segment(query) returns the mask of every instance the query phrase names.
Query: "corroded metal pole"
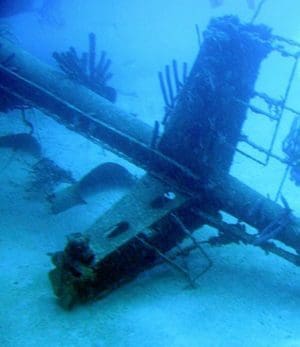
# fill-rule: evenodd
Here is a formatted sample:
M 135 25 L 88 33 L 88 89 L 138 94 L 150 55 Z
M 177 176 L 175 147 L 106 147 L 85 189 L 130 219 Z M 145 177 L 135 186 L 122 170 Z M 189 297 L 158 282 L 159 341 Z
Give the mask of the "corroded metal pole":
M 266 57 L 271 50 L 269 42 L 271 34 L 269 28 L 263 25 L 258 26 L 247 24 L 241 24 L 236 17 L 227 16 L 220 18 L 213 19 L 203 34 L 203 42 L 189 76 L 179 96 L 174 110 L 168 118 L 165 131 L 159 147 L 162 152 L 197 173 L 203 171 L 203 165 L 207 166 L 208 170 L 207 175 L 214 173 L 228 173 L 232 163 L 237 144 L 240 138 L 241 129 L 246 118 L 248 104 L 254 93 L 254 87 L 262 60 Z

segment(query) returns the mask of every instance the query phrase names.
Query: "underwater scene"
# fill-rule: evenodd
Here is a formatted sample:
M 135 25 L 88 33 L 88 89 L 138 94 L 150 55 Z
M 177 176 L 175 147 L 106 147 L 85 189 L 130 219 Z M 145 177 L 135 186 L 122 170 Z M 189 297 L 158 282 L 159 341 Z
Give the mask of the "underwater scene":
M 300 63 L 300 2 L 295 0 L 88 0 L 0 0 L 0 212 L 0 258 L 1 274 L 0 347 L 269 347 L 300 347 Z

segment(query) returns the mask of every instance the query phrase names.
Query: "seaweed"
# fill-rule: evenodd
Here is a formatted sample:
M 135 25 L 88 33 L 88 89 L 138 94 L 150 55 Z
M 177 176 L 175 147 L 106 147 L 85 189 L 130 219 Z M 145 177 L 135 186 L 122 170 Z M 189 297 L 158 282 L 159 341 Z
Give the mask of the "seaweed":
M 174 58 L 172 61 L 172 71 L 170 66 L 166 64 L 164 73 L 162 72 L 158 72 L 158 76 L 161 90 L 163 96 L 165 107 L 165 114 L 162 123 L 164 125 L 166 124 L 169 118 L 174 111 L 179 94 L 187 80 L 187 64 L 185 61 L 182 65 L 182 76 L 180 80 L 178 69 L 178 63 Z
M 96 63 L 96 37 L 94 33 L 89 33 L 89 52 L 83 52 L 80 57 L 74 47 L 70 47 L 68 51 L 59 53 L 60 52 L 53 52 L 53 57 L 62 71 L 71 79 L 83 85 L 110 101 L 115 103 L 117 95 L 115 89 L 107 85 L 108 81 L 114 76 L 110 73 L 111 59 L 107 58 L 107 53 L 104 51 L 101 52 L 100 58 L 98 63 Z
M 73 177 L 71 172 L 60 167 L 54 162 L 50 158 L 43 157 L 33 166 L 32 171 L 32 181 L 29 187 L 28 191 L 34 192 L 39 191 L 44 191 L 48 195 L 52 194 L 53 191 L 56 186 L 61 183 L 73 183 L 76 181 Z

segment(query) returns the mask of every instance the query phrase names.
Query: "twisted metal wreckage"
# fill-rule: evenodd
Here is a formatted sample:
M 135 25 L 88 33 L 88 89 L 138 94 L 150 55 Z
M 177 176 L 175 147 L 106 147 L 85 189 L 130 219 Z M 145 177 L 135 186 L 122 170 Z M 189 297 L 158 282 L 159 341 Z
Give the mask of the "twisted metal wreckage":
M 160 81 L 166 104 L 163 135 L 159 136 L 158 123 L 152 128 L 137 118 L 123 111 L 83 85 L 44 64 L 4 38 L 0 39 L 0 88 L 3 93 L 20 102 L 38 108 L 65 126 L 97 143 L 105 144 L 109 149 L 145 170 L 145 174 L 129 192 L 100 217 L 89 229 L 82 233 L 70 235 L 65 249 L 52 255 L 52 260 L 55 267 L 50 273 L 50 279 L 55 293 L 63 308 L 70 308 L 75 304 L 99 297 L 148 268 L 164 260 L 185 275 L 192 285 L 196 279 L 176 261 L 177 247 L 185 238 L 192 243 L 183 251 L 195 249 L 202 250 L 192 232 L 207 223 L 219 231 L 219 237 L 213 240 L 221 244 L 240 241 L 245 244 L 252 244 L 300 266 L 300 220 L 295 217 L 284 199 L 283 206 L 265 197 L 230 175 L 229 170 L 239 141 L 245 141 L 256 149 L 266 154 L 266 164 L 271 157 L 286 163 L 288 170 L 296 168 L 296 146 L 288 145 L 290 157 L 282 159 L 272 153 L 273 147 L 283 113 L 287 111 L 297 113 L 289 108 L 286 103 L 299 58 L 299 44 L 271 34 L 271 30 L 264 25 L 241 24 L 236 17 L 228 16 L 211 20 L 203 36 L 203 41 L 194 65 L 184 84 L 178 76 L 177 64 L 173 61 L 175 91 L 170 76 L 170 68 L 166 67 L 166 80 L 160 73 Z M 287 90 L 283 100 L 276 100 L 264 94 L 254 92 L 254 86 L 262 60 L 272 52 L 278 53 L 294 62 Z M 275 131 L 270 148 L 264 149 L 250 142 L 241 132 L 248 109 L 275 120 Z M 74 188 L 60 191 L 53 201 L 57 210 L 63 210 L 75 204 L 80 193 Z M 221 210 L 239 219 L 236 224 L 229 224 L 222 220 Z M 267 110 L 259 109 L 249 103 L 253 98 L 259 98 L 266 104 Z M 247 231 L 245 223 L 257 229 L 259 234 L 254 235 Z M 277 240 L 290 248 L 282 247 L 273 240 Z

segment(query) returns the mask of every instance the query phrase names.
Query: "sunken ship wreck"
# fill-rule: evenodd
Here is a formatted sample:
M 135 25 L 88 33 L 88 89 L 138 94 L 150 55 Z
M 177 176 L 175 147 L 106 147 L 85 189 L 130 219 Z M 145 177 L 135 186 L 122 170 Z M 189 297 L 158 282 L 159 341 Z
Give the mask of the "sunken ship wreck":
M 271 200 L 232 176 L 229 171 L 239 142 L 243 141 L 266 155 L 266 165 L 271 158 L 286 165 L 286 173 L 297 179 L 300 137 L 296 122 L 285 142 L 285 159 L 273 154 L 273 146 L 282 117 L 288 108 L 287 99 L 299 58 L 299 43 L 274 35 L 265 25 L 243 24 L 235 16 L 212 19 L 205 31 L 198 54 L 189 74 L 185 64 L 181 72 L 175 59 L 158 77 L 165 102 L 165 113 L 161 122 L 156 121 L 152 127 L 114 105 L 116 96 L 114 89 L 108 86 L 110 62 L 103 53 L 99 62 L 95 63 L 95 38 L 92 33 L 89 38 L 89 51 L 80 58 L 74 49 L 54 55 L 62 71 L 58 71 L 44 64 L 4 37 L 0 37 L 0 89 L 3 96 L 2 110 L 18 107 L 33 107 L 39 109 L 66 127 L 101 145 L 146 171 L 144 176 L 132 184 L 130 191 L 94 222 L 88 229 L 69 236 L 64 249 L 51 254 L 53 268 L 48 275 L 59 304 L 69 310 L 75 305 L 99 298 L 156 264 L 165 262 L 182 274 L 193 287 L 197 280 L 212 264 L 194 232 L 206 224 L 218 230 L 218 236 L 206 241 L 212 245 L 225 245 L 233 242 L 262 248 L 298 266 L 300 262 L 300 220 L 295 216 L 284 198 Z M 292 69 L 284 100 L 277 100 L 254 90 L 261 63 L 271 54 L 277 54 L 292 62 Z M 241 132 L 249 110 L 277 122 L 270 148 L 262 148 L 248 140 Z M 49 197 L 53 212 L 59 213 L 75 205 L 82 199 L 87 185 L 93 186 L 102 169 L 96 168 L 94 172 Z M 199 251 L 208 263 L 200 274 L 189 273 L 176 259 L 193 251 Z M 260 98 L 267 109 L 259 109 L 251 104 L 254 98 Z M 236 218 L 236 223 L 228 223 L 222 217 L 222 211 Z M 298 111 L 292 110 L 295 120 L 299 115 Z M 258 230 L 255 234 L 249 232 L 248 227 Z M 268 112 L 275 105 L 276 112 Z

